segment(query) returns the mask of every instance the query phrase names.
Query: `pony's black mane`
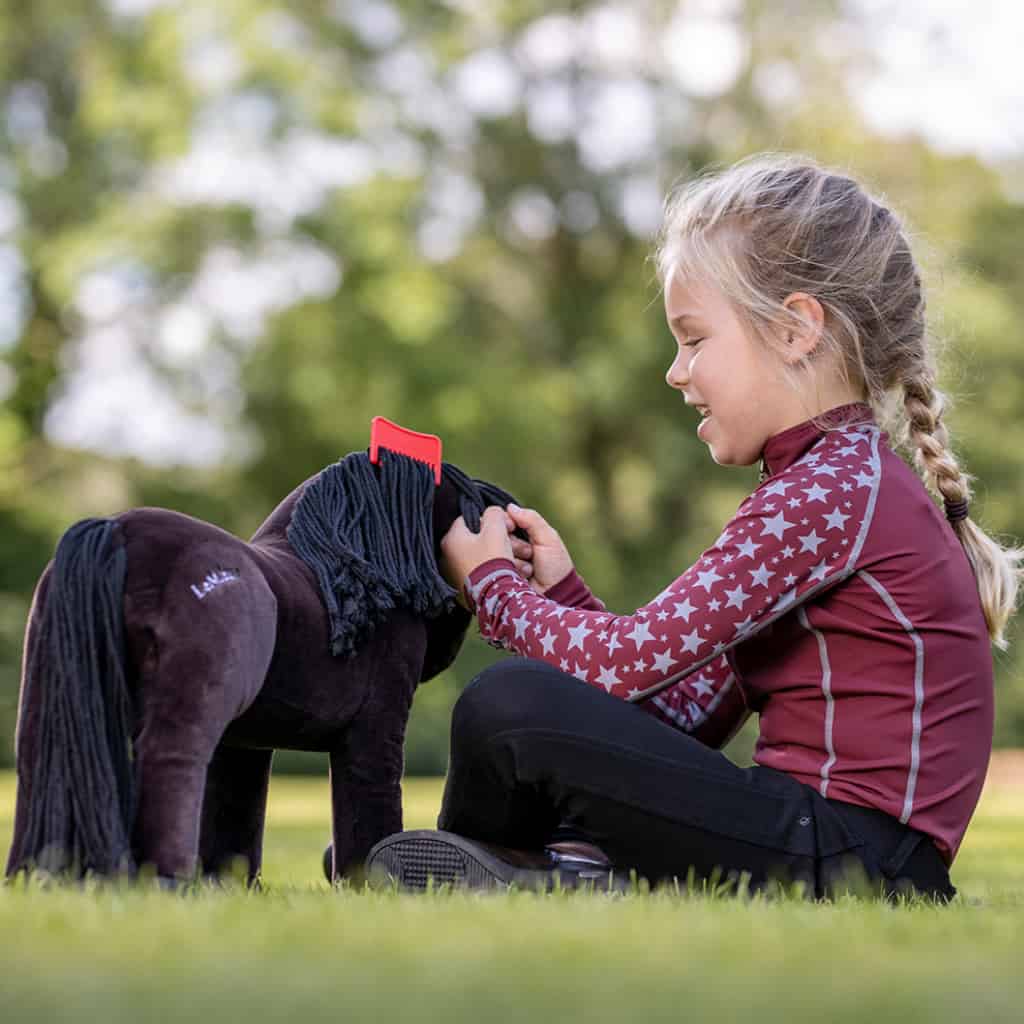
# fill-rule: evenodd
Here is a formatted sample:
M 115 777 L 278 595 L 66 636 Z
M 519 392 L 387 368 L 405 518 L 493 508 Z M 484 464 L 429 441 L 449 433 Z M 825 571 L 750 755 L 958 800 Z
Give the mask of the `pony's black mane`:
M 296 505 L 286 534 L 290 545 L 316 575 L 330 619 L 332 653 L 337 656 L 354 654 L 377 624 L 395 607 L 403 607 L 428 620 L 451 611 L 457 595 L 440 574 L 434 551 L 433 515 L 435 486 L 432 469 L 418 461 L 383 449 L 376 468 L 365 452 L 353 453 L 325 469 L 308 484 Z M 456 489 L 460 512 L 471 530 L 478 532 L 482 511 L 490 504 L 505 506 L 514 499 L 494 485 L 472 479 L 452 464 L 443 463 L 443 480 Z

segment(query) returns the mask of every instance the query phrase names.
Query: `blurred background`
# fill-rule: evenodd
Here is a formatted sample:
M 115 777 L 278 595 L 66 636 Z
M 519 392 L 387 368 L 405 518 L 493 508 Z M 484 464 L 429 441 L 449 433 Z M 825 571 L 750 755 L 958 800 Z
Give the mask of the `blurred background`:
M 0 767 L 12 764 L 21 640 L 33 587 L 61 532 L 76 519 L 145 504 L 173 507 L 248 537 L 293 486 L 350 451 L 365 448 L 373 414 L 443 436 L 446 459 L 535 505 L 560 529 L 589 584 L 615 611 L 632 612 L 695 560 L 756 481 L 756 469 L 718 469 L 695 434 L 696 420 L 662 380 L 675 348 L 663 321 L 650 253 L 666 189 L 704 168 L 766 149 L 798 150 L 857 175 L 907 218 L 929 290 L 933 328 L 942 342 L 942 384 L 957 400 L 947 419 L 956 448 L 976 482 L 975 518 L 1000 538 L 1024 538 L 1024 202 L 1024 11 L 1015 0 L 701 0 L 555 4 L 520 0 L 301 0 L 288 4 L 256 0 L 0 0 Z M 451 703 L 475 672 L 498 655 L 474 631 L 456 668 L 418 691 L 407 746 L 408 773 L 445 772 Z M 1024 745 L 1024 656 L 1015 644 L 997 656 L 997 744 Z M 278 754 L 278 770 L 323 770 L 323 757 Z

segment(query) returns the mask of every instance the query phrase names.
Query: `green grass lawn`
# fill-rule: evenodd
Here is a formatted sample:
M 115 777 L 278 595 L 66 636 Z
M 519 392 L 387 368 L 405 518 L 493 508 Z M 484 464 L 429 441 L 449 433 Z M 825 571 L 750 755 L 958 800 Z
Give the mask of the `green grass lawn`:
M 1024 938 L 1024 787 L 989 786 L 953 871 L 962 896 L 950 907 L 880 905 L 851 899 L 828 905 L 637 893 L 621 896 L 581 893 L 531 894 L 332 892 L 320 877 L 319 859 L 329 833 L 327 780 L 279 778 L 272 783 L 265 857 L 266 892 L 203 890 L 184 895 L 132 889 L 80 890 L 0 889 L 0 1021 L 290 1021 L 522 1021 L 526 1022 L 744 1020 L 773 1021 L 1019 1021 L 1024 1018 L 1021 945 Z M 440 780 L 406 781 L 406 827 L 433 827 L 440 798 Z M 0 774 L 0 850 L 7 853 L 13 808 L 14 778 Z

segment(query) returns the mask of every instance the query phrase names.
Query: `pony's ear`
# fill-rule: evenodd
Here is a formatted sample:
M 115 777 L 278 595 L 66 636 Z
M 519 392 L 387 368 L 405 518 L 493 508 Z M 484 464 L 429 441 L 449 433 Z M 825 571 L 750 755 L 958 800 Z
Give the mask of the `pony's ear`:
M 472 617 L 470 613 L 457 603 L 453 603 L 451 610 L 442 613 L 427 623 L 427 646 L 420 677 L 420 682 L 427 682 L 451 666 L 459 653 Z

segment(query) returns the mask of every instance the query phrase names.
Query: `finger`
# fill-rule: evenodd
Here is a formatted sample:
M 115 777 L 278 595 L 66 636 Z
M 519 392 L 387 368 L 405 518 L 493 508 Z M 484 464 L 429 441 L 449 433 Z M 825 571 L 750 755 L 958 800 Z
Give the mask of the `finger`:
M 515 563 L 518 571 L 524 578 L 529 579 L 533 574 L 533 568 L 532 563 L 521 561 L 517 559 Z
M 546 536 L 555 532 L 540 513 L 533 509 L 523 508 L 511 503 L 508 507 L 508 513 L 519 527 L 523 528 L 535 543 Z
M 481 516 L 481 530 L 485 525 L 489 528 L 493 528 L 500 523 L 502 529 L 507 532 L 507 526 L 509 519 L 508 515 L 500 506 L 487 506 Z
M 486 509 L 481 519 L 480 537 L 485 538 L 488 550 L 495 551 L 502 548 L 505 553 L 504 557 L 512 557 L 512 553 L 509 534 L 504 523 L 504 510 L 496 507 Z
M 447 532 L 442 539 L 441 544 L 442 551 L 454 543 L 458 543 L 469 531 L 464 519 L 461 515 L 455 519 Z
M 517 558 L 525 560 L 531 560 L 533 556 L 533 549 L 531 544 L 516 537 L 510 538 L 514 554 Z

